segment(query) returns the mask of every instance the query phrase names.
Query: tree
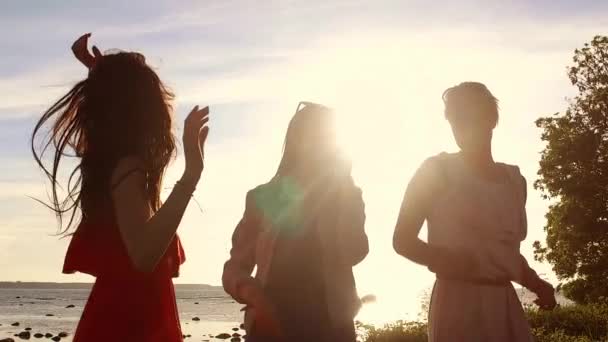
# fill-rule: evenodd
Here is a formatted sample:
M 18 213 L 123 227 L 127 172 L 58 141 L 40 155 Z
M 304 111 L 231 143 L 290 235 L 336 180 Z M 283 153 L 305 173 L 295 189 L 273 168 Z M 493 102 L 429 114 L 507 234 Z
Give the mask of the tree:
M 539 241 L 534 241 L 535 259 L 541 261 L 546 260 L 551 263 L 559 279 L 564 283 L 561 288 L 567 297 L 579 303 L 589 303 L 608 296 L 608 36 L 596 36 L 581 49 L 576 49 L 573 57 L 574 65 L 567 69 L 571 83 L 578 89 L 578 95 L 569 101 L 569 106 L 564 114 L 557 113 L 552 116 L 538 119 L 535 124 L 543 130 L 541 139 L 547 144 L 541 154 L 539 178 L 533 186 L 542 192 L 543 198 L 553 200 L 548 212 L 545 229 L 547 236 L 544 247 Z

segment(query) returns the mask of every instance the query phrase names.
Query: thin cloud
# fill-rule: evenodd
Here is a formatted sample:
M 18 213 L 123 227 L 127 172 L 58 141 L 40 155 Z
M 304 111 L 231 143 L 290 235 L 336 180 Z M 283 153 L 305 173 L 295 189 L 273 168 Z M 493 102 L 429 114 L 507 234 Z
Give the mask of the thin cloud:
M 181 231 L 189 258 L 180 281 L 199 281 L 217 284 L 233 228 L 243 211 L 245 191 L 269 179 L 277 165 L 285 128 L 298 100 L 316 100 L 340 109 L 364 134 L 366 129 L 387 133 L 373 139 L 354 139 L 360 154 L 355 170 L 357 181 L 362 185 L 368 209 L 368 229 L 373 246 L 370 258 L 355 270 L 364 290 L 376 290 L 384 279 L 374 273 L 379 265 L 404 265 L 390 250 L 382 247 L 392 230 L 402 192 L 409 176 L 427 155 L 453 147 L 449 130 L 441 118 L 440 91 L 467 78 L 485 81 L 502 101 L 501 122 L 497 132 L 497 153 L 502 160 L 518 162 L 529 181 L 535 177 L 540 142 L 532 122 L 537 116 L 564 108 L 564 98 L 571 90 L 563 69 L 569 62 L 573 49 L 605 30 L 607 22 L 601 11 L 583 9 L 539 18 L 531 12 L 547 9 L 522 2 L 512 5 L 497 1 L 455 3 L 419 1 L 262 2 L 256 1 L 203 2 L 191 1 L 180 7 L 169 1 L 146 1 L 143 13 L 135 13 L 122 5 L 98 1 L 93 9 L 81 4 L 64 12 L 60 4 L 52 3 L 59 8 L 36 8 L 33 18 L 24 10 L 1 15 L 0 45 L 7 46 L 12 56 L 0 64 L 0 120 L 31 120 L 87 73 L 70 55 L 69 44 L 79 32 L 94 31 L 94 39 L 103 48 L 116 47 L 142 51 L 177 94 L 178 120 L 182 119 L 191 104 L 211 104 L 213 113 L 206 168 L 195 196 L 204 211 L 200 212 L 195 204 L 188 208 Z M 49 235 L 55 231 L 53 215 L 24 197 L 28 194 L 44 194 L 44 179 L 36 171 L 26 148 L 28 135 L 8 143 L 5 149 L 23 148 L 23 154 L 0 159 L 5 168 L 0 179 L 0 200 L 4 206 L 0 216 L 0 226 L 9 227 L 13 240 L 0 239 L 0 251 L 12 251 L 2 257 L 21 258 L 41 279 L 58 279 L 65 243 Z M 530 193 L 530 237 L 521 249 L 530 257 L 529 241 L 544 236 L 541 228 L 546 205 L 535 191 Z M 167 174 L 166 187 L 171 187 L 183 171 L 183 160 L 178 158 Z M 49 256 L 44 262 L 23 256 L 33 246 L 49 248 Z M 391 283 L 389 290 L 399 291 L 416 267 L 403 268 L 403 279 Z M 377 153 L 390 147 L 401 153 Z M 512 136 L 524 132 L 525 138 L 514 141 Z M 20 269 L 9 273 L 21 277 Z M 12 127 L 0 128 L 0 135 Z M 23 32 L 16 40 L 15 31 Z

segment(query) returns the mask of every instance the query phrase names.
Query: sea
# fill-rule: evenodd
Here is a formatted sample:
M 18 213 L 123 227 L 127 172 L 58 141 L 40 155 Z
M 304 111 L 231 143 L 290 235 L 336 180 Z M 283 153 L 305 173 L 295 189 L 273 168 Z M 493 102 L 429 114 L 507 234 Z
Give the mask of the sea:
M 51 338 L 63 333 L 61 341 L 71 341 L 77 324 L 90 291 L 91 284 L 23 283 L 0 283 L 0 341 L 6 338 L 12 338 L 16 341 L 25 340 L 15 335 L 29 330 L 30 340 L 39 340 L 33 335 L 37 334 L 48 335 L 48 339 L 43 336 L 40 340 L 51 341 Z M 226 294 L 221 287 L 202 285 L 176 285 L 176 296 L 183 334 L 187 336 L 186 341 L 214 341 L 236 339 L 246 333 L 239 327 L 242 320 L 241 306 Z M 230 334 L 230 339 L 220 339 L 215 337 L 225 337 Z M 12 325 L 18 322 L 18 326 Z

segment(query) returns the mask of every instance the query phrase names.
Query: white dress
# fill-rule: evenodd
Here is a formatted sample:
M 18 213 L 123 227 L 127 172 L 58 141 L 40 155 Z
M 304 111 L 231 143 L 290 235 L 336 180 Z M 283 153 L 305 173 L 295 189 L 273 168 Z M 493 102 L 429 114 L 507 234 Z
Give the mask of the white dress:
M 443 182 L 443 189 L 434 200 L 433 208 L 427 218 L 428 244 L 456 250 L 465 250 L 474 254 L 480 267 L 474 276 L 479 279 L 492 281 L 504 279 L 513 281 L 520 280 L 522 273 L 522 257 L 519 250 L 521 241 L 525 240 L 527 229 L 525 207 L 525 182 L 517 166 L 499 164 L 508 174 L 506 182 L 496 183 L 476 178 L 458 154 L 441 154 L 426 161 L 418 172 L 428 171 L 436 181 Z M 429 342 L 485 341 L 489 342 L 506 342 L 533 341 L 531 332 L 518 297 L 511 283 L 507 281 L 500 285 L 442 279 L 437 279 L 433 289 L 429 313 Z

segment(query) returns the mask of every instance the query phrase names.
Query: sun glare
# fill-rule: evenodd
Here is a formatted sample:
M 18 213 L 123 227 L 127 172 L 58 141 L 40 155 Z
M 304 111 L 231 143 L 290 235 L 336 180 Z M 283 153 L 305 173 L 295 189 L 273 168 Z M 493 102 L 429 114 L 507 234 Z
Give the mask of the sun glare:
M 379 325 L 398 320 L 417 319 L 421 310 L 422 294 L 432 286 L 433 276 L 426 268 L 415 265 L 399 256 L 392 249 L 391 238 L 407 181 L 425 158 L 448 148 L 452 138 L 442 114 L 441 91 L 451 84 L 454 76 L 434 67 L 437 61 L 428 61 L 429 55 L 414 55 L 408 48 L 398 47 L 390 40 L 386 46 L 378 46 L 376 51 L 385 51 L 382 54 L 332 43 L 297 61 L 276 75 L 287 75 L 285 79 L 279 78 L 270 83 L 260 83 L 256 89 L 272 86 L 273 96 L 282 98 L 280 106 L 273 107 L 271 111 L 276 118 L 276 135 L 261 146 L 257 139 L 258 148 L 264 148 L 271 161 L 267 163 L 275 165 L 277 142 L 282 141 L 288 118 L 292 116 L 294 104 L 300 101 L 311 101 L 330 106 L 336 113 L 336 137 L 338 145 L 346 157 L 352 160 L 354 181 L 362 189 L 366 208 L 366 230 L 370 243 L 370 255 L 354 270 L 360 296 L 374 294 L 378 300 L 364 304 L 357 318 L 365 323 Z
M 426 82 L 424 76 L 403 63 L 405 52 L 387 57 L 349 49 L 335 50 L 317 58 L 309 68 L 298 64 L 297 70 L 306 70 L 292 88 L 313 101 L 324 103 L 336 111 L 336 139 L 341 150 L 353 163 L 353 177 L 362 190 L 366 206 L 366 229 L 370 242 L 370 254 L 364 262 L 355 268 L 359 295 L 374 294 L 378 299 L 363 306 L 357 319 L 369 324 L 381 325 L 398 320 L 416 319 L 421 310 L 421 295 L 432 283 L 432 277 L 425 269 L 407 262 L 392 251 L 391 238 L 407 178 L 425 157 L 433 153 L 434 145 L 423 143 L 429 139 L 425 134 L 429 127 L 440 127 L 443 123 L 440 102 L 434 108 L 426 104 L 438 102 L 427 91 L 421 92 L 416 91 Z M 398 269 L 386 270 L 386 265 L 403 265 Z M 445 141 L 433 137 L 438 145 Z

